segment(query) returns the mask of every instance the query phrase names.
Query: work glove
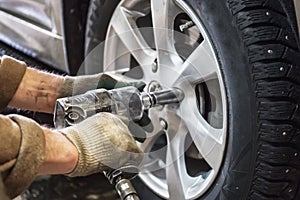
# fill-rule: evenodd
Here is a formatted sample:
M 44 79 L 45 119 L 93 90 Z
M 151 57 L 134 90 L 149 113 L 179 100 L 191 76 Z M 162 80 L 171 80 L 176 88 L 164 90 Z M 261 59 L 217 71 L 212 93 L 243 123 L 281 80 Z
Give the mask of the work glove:
M 146 84 L 140 81 L 128 81 L 120 80 L 116 75 L 104 73 L 100 73 L 98 74 L 93 75 L 73 76 L 75 77 L 70 76 L 66 76 L 63 83 L 59 93 L 59 98 L 63 97 L 72 96 L 80 94 L 82 94 L 88 91 L 97 89 L 102 88 L 109 90 L 111 89 L 129 86 L 133 86 L 137 88 L 141 91 L 142 91 Z
M 72 177 L 79 176 L 84 176 L 111 169 L 117 169 L 127 163 L 134 163 L 138 165 L 141 160 L 142 154 L 135 141 L 131 135 L 126 125 L 115 115 L 108 113 L 99 113 L 83 121 L 76 125 L 60 130 L 76 147 L 79 153 L 79 157 L 77 165 L 73 171 L 67 175 Z
M 107 89 L 107 90 L 129 86 L 133 86 L 141 91 L 145 88 L 145 83 L 140 81 L 135 81 L 137 82 L 122 79 L 121 81 L 119 76 L 114 74 L 104 73 L 101 73 L 93 75 L 74 76 L 74 77 L 70 76 L 66 76 L 64 80 L 63 84 L 60 90 L 59 98 L 63 97 L 72 96 L 85 93 L 85 92 L 96 89 L 103 88 Z M 151 121 L 148 117 L 147 113 L 144 113 L 143 117 L 140 121 L 136 122 L 131 121 L 127 123 L 131 132 L 134 133 L 135 138 L 141 141 L 146 137 L 145 131 L 150 132 L 153 130 L 153 125 L 152 127 Z

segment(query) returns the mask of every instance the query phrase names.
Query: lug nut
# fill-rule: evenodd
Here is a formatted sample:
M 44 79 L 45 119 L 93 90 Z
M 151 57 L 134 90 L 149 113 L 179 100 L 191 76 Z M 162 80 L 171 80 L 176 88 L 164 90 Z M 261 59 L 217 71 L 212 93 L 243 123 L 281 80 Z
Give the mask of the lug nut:
M 156 58 L 152 64 L 152 72 L 155 73 L 157 72 L 158 68 L 158 63 Z
M 162 90 L 162 87 L 159 82 L 155 81 L 152 81 L 148 86 L 148 92 L 153 92 L 157 91 Z
M 160 120 L 160 126 L 161 124 L 162 128 L 166 130 L 168 127 L 168 126 L 167 122 L 163 119 Z

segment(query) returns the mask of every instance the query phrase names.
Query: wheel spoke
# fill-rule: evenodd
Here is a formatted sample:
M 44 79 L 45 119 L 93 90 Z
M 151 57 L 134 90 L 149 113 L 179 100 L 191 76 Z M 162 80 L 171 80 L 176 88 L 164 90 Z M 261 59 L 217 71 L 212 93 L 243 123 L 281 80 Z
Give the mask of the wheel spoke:
M 168 191 L 170 196 L 169 199 L 185 199 L 186 193 L 188 191 L 188 187 L 193 184 L 193 180 L 187 173 L 185 161 L 184 157 L 185 147 L 185 138 L 187 134 L 186 130 L 182 123 L 178 128 L 174 128 L 174 129 L 170 127 L 167 131 L 168 139 L 167 153 L 166 160 L 166 175 L 168 186 Z M 175 127 L 177 126 L 172 126 Z
M 118 37 L 119 37 L 125 46 L 128 50 L 134 57 L 141 66 L 148 66 L 154 61 L 155 57 L 155 51 L 151 49 L 144 39 L 138 28 L 134 19 L 139 13 L 134 13 L 129 11 L 125 8 L 121 6 L 118 6 L 111 20 L 111 24 Z
M 149 111 L 149 116 L 151 119 L 152 124 L 154 128 L 152 132 L 151 133 L 147 133 L 147 136 L 144 142 L 139 144 L 140 149 L 145 153 L 145 156 L 143 160 L 143 164 L 142 171 L 155 171 L 159 169 L 165 168 L 165 162 L 163 158 L 166 151 L 166 146 L 162 147 L 161 148 L 154 151 L 152 149 L 153 146 L 159 137 L 163 134 L 164 134 L 163 129 L 163 128 L 159 122 L 159 120 L 156 112 L 152 110 Z
M 104 73 L 110 76 L 119 82 L 128 82 L 128 83 L 132 82 L 143 81 L 142 79 L 135 79 L 125 75 L 127 74 L 129 69 L 127 68 L 125 68 L 121 70 L 109 71 L 108 71 Z
M 177 54 L 174 45 L 174 34 L 173 25 L 175 17 L 181 12 L 177 6 L 172 0 L 152 0 L 151 3 L 152 17 L 153 27 L 155 42 L 156 49 L 158 53 L 158 61 L 160 64 L 167 65 L 173 64 L 182 61 Z
M 221 144 L 217 142 L 214 138 L 208 137 L 203 138 L 203 136 L 199 134 L 191 133 L 192 137 L 197 148 L 205 160 L 210 166 L 212 169 L 216 170 L 219 168 L 220 160 L 222 157 L 223 148 Z
M 208 41 L 204 40 L 193 52 L 182 65 L 177 67 L 176 69 L 177 73 L 177 77 L 174 77 L 174 82 L 178 82 L 179 81 L 183 78 L 188 81 L 192 83 L 198 83 L 207 81 L 213 79 L 217 78 L 218 70 L 218 64 L 214 57 L 213 51 L 210 46 Z
M 159 134 L 155 134 L 152 133 L 148 134 L 146 140 L 138 146 L 143 150 L 144 154 L 144 156 L 143 161 L 141 167 L 142 165 L 141 171 L 146 172 L 144 171 L 150 172 L 159 170 L 165 168 L 165 161 L 164 156 L 165 158 L 166 147 L 161 147 L 163 148 L 154 151 L 151 149 L 158 138 L 159 136 Z
M 151 172 L 164 169 L 165 167 L 166 169 L 166 162 L 161 159 L 162 155 L 158 155 L 161 157 L 157 158 L 152 158 L 155 156 L 148 154 L 143 159 L 142 166 L 140 170 L 143 172 Z M 163 153 L 162 151 L 158 153 Z M 154 155 L 157 156 L 157 155 L 158 154 Z
M 199 112 L 197 107 L 194 102 L 189 99 L 182 103 L 190 106 L 185 106 L 185 109 L 181 110 L 179 114 L 180 114 L 198 150 L 202 156 L 206 161 L 213 169 L 217 169 L 219 166 L 220 160 L 222 157 L 223 144 L 224 130 L 223 128 L 218 129 L 211 126 L 203 117 Z

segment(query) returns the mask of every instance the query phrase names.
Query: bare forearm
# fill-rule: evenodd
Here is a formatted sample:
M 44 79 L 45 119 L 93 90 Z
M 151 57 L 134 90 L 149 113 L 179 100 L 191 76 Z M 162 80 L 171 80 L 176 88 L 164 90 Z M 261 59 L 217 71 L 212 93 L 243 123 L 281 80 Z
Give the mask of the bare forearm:
M 8 105 L 11 107 L 15 107 L 34 111 L 38 111 L 42 112 L 51 113 L 53 112 L 56 100 L 59 95 L 59 91 L 63 82 L 64 78 L 60 76 L 53 74 L 36 70 L 32 68 L 27 68 L 26 72 L 13 98 Z
M 76 148 L 66 137 L 59 133 L 46 128 L 43 128 L 44 132 L 46 141 L 45 154 L 45 160 L 40 169 L 39 174 L 63 174 L 70 173 L 75 167 L 78 161 L 78 152 Z

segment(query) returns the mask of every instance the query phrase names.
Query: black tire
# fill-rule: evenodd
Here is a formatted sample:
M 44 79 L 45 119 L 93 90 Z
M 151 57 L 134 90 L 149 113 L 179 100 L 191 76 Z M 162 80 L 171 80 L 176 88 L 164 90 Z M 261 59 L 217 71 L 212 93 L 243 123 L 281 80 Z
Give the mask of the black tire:
M 288 0 L 223 0 L 215 1 L 205 0 L 201 1 L 189 0 L 190 6 L 201 13 L 200 18 L 205 25 L 219 54 L 219 58 L 222 65 L 229 105 L 229 134 L 227 150 L 222 170 L 215 186 L 207 194 L 204 198 L 213 199 L 299 199 L 299 174 L 300 170 L 299 147 L 299 116 L 298 105 L 300 100 L 298 92 L 300 80 L 298 63 L 300 59 L 298 33 L 295 24 L 295 17 L 293 5 L 293 1 Z
M 215 183 L 200 199 L 264 199 L 281 200 L 300 199 L 299 183 L 300 179 L 300 112 L 299 108 L 300 98 L 300 70 L 299 37 L 294 9 L 293 0 L 186 0 L 189 6 L 195 11 L 206 28 L 217 52 L 226 88 L 228 104 L 228 139 L 223 164 Z M 135 184 L 142 199 L 160 199 L 148 191 L 139 182 Z M 113 9 L 105 8 L 100 5 L 101 9 Z M 98 35 L 102 38 L 106 36 Z
M 105 40 L 107 28 L 111 17 L 116 6 L 121 0 L 91 0 L 90 3 L 87 20 L 87 24 L 85 38 L 85 58 L 84 69 L 83 73 L 88 74 L 93 74 L 98 73 L 103 71 L 103 62 L 102 64 L 103 56 L 102 58 L 103 52 L 103 45 L 99 45 Z M 91 50 L 94 52 L 90 55 Z M 94 48 L 98 46 L 99 48 Z

